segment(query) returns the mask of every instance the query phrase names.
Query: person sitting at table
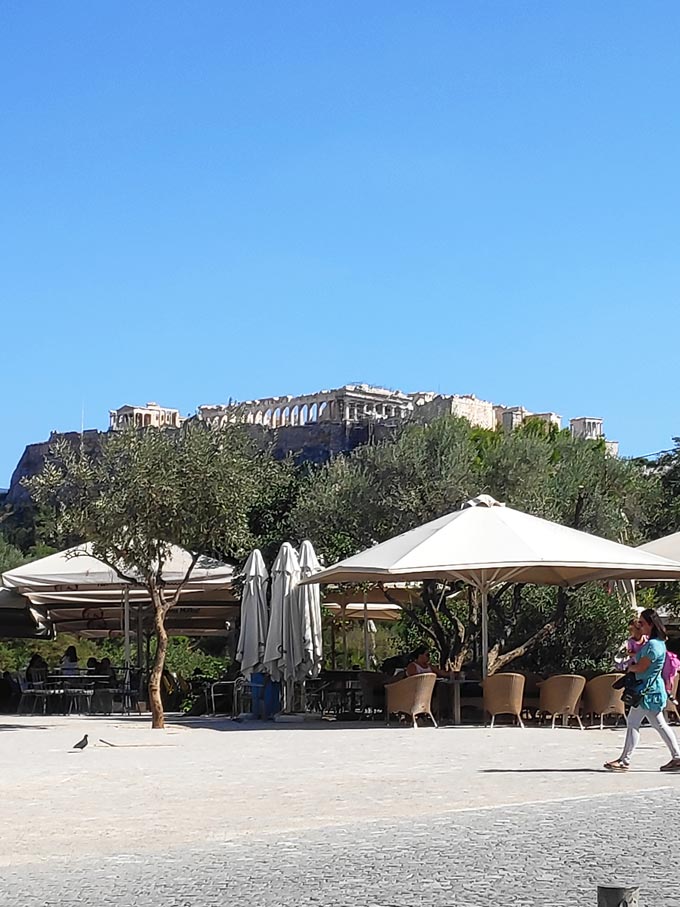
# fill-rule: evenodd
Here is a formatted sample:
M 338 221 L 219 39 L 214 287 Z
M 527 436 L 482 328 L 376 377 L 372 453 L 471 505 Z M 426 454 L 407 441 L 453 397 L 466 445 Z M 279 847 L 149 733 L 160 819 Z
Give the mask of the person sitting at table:
M 90 657 L 87 661 L 87 675 L 95 675 L 99 674 L 99 670 L 100 666 L 99 663 L 95 657 Z
M 37 653 L 33 653 L 26 670 L 26 679 L 30 684 L 43 681 L 46 679 L 48 668 L 47 662 Z
M 115 685 L 116 681 L 116 673 L 111 664 L 110 658 L 104 657 L 100 662 L 98 668 L 98 673 L 102 678 L 106 678 L 106 681 L 104 685 Z
M 79 670 L 78 663 L 78 656 L 75 646 L 71 645 L 66 650 L 60 662 L 60 669 L 62 674 L 68 676 L 76 676 Z
M 425 673 L 433 673 L 440 677 L 448 678 L 451 677 L 451 672 L 443 670 L 431 664 L 429 649 L 426 645 L 422 645 L 415 650 L 412 655 L 412 659 L 406 668 L 407 677 Z

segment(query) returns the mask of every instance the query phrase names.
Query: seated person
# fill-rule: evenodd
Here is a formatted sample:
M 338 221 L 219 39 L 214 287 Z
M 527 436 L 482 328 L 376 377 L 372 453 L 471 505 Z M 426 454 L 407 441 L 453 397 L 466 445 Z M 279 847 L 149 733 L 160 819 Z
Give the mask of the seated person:
M 37 653 L 33 653 L 26 670 L 26 679 L 30 684 L 42 682 L 46 679 L 48 668 L 46 661 Z
M 430 662 L 430 655 L 428 647 L 423 645 L 417 648 L 412 655 L 412 659 L 406 668 L 407 677 L 425 673 L 434 673 L 439 677 L 450 678 L 452 673 L 433 666 Z

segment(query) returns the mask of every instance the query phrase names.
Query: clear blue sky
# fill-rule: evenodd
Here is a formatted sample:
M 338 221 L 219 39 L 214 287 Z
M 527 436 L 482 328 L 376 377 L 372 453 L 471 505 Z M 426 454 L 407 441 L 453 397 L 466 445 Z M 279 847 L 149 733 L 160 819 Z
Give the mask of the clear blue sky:
M 459 392 L 569 416 L 598 415 L 627 455 L 663 449 L 680 430 L 678 407 L 680 79 L 680 6 L 675 2 L 451 2 L 273 2 L 98 2 L 6 0 L 0 6 L 0 220 L 3 392 L 0 485 L 5 485 L 25 445 L 58 430 L 79 430 L 83 405 L 86 427 L 107 427 L 109 407 L 155 400 L 189 414 L 200 404 L 320 389 L 358 380 L 408 390 Z

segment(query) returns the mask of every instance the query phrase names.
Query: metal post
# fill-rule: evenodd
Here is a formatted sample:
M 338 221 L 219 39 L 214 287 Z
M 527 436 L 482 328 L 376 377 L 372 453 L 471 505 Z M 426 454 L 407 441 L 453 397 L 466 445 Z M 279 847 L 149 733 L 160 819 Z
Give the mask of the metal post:
M 480 588 L 481 596 L 481 625 L 482 675 L 483 680 L 488 676 L 488 587 L 484 585 Z
M 635 886 L 598 886 L 597 892 L 598 894 L 598 907 L 638 907 L 639 903 L 639 887 Z
M 129 592 L 129 588 L 125 587 L 123 590 L 123 606 L 124 628 L 124 660 L 125 668 L 129 670 L 130 664 L 130 615 Z
M 344 669 L 347 670 L 349 665 L 348 659 L 347 642 L 347 621 L 345 618 L 346 614 L 346 610 L 343 605 L 342 616 L 343 653 L 343 661 Z
M 367 591 L 364 589 L 363 608 L 364 643 L 365 668 L 368 672 L 370 669 L 370 650 L 368 624 Z
M 126 586 L 123 590 L 124 643 L 124 668 L 123 699 L 122 708 L 124 713 L 129 714 L 131 709 L 131 688 L 130 665 L 130 616 L 129 587 Z
M 144 646 L 143 633 L 143 607 L 140 602 L 137 609 L 137 667 L 141 675 L 143 667 L 143 650 Z

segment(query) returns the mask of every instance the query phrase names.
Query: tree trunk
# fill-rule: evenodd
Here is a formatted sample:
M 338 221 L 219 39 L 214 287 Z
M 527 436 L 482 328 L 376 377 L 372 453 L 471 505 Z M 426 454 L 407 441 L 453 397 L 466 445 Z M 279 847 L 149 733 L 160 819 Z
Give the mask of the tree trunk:
M 157 591 L 152 596 L 154 607 L 154 623 L 156 635 L 157 645 L 153 667 L 150 674 L 148 689 L 149 695 L 149 702 L 152 715 L 152 728 L 161 729 L 165 727 L 164 714 L 161 692 L 161 683 L 168 643 L 168 638 L 165 626 L 165 619 L 166 609 Z

